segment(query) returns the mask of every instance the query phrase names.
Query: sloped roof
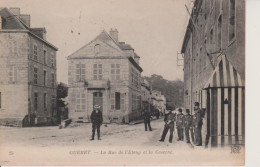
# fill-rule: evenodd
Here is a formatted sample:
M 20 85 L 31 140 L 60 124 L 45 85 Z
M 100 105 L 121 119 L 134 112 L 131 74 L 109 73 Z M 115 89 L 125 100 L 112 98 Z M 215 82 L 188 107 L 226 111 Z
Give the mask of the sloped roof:
M 98 36 L 88 43 L 67 57 L 70 58 L 78 58 L 80 57 L 75 57 L 73 56 L 79 52 L 79 51 L 87 46 L 91 43 L 95 41 L 96 40 L 100 40 L 111 47 L 116 49 L 118 48 L 119 52 L 120 50 L 124 56 L 125 55 L 125 58 L 128 58 L 131 63 L 140 71 L 142 72 L 143 70 L 136 62 L 132 57 L 125 54 L 125 52 L 122 51 L 125 50 L 129 50 L 128 48 L 132 48 L 131 50 L 133 50 L 133 48 L 128 44 L 123 43 L 125 42 L 119 42 L 119 43 L 114 40 L 104 29 Z M 109 43 L 111 40 L 115 45 L 117 48 L 116 48 L 110 44 Z M 123 49 L 124 48 L 126 49 Z
M 43 29 L 43 28 L 30 28 L 25 24 L 16 16 L 7 8 L 4 8 L 0 9 L 0 14 L 2 18 L 2 29 L 5 30 L 26 30 L 33 36 L 37 38 L 43 42 L 47 45 L 51 47 L 56 50 L 59 50 L 55 46 L 48 42 L 44 39 L 38 36 L 33 30 L 39 29 Z M 44 29 L 45 30 L 45 27 Z

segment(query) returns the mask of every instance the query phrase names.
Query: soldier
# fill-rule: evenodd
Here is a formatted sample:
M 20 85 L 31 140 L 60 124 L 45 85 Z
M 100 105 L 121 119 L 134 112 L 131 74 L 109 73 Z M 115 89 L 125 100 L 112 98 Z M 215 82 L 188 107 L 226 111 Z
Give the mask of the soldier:
M 182 112 L 182 110 L 180 107 L 178 110 L 178 113 L 176 117 L 177 117 L 176 122 L 176 126 L 178 134 L 178 138 L 177 141 L 181 141 L 179 140 L 183 141 L 183 128 L 184 120 L 184 116 Z
M 184 122 L 185 132 L 186 142 L 189 143 L 190 143 L 190 139 L 189 132 L 191 132 L 191 135 L 193 135 L 193 130 L 192 125 L 193 117 L 194 116 L 190 115 L 190 110 L 188 109 L 186 109 L 186 114 L 184 118 Z M 193 136 L 192 136 L 193 140 L 194 140 Z
M 194 105 L 194 114 L 193 119 L 194 117 L 193 121 L 194 119 L 194 128 L 195 138 L 195 142 L 196 146 L 202 146 L 202 137 L 201 132 L 203 121 L 202 123 L 203 116 L 203 112 L 199 107 L 199 102 L 195 102 Z
M 150 123 L 150 117 L 151 117 L 150 113 L 146 108 L 144 111 L 144 117 L 145 131 L 147 131 L 147 126 L 148 124 L 149 131 L 153 131 L 152 130 Z
M 172 113 L 172 111 L 169 111 L 169 113 L 165 115 L 165 116 L 164 120 L 165 124 L 164 128 L 163 133 L 160 140 L 158 141 L 163 142 L 164 142 L 164 141 L 169 129 L 170 129 L 170 133 L 169 142 L 172 143 L 173 136 L 174 126 L 175 114 Z
M 103 122 L 103 118 L 102 113 L 99 109 L 100 107 L 99 105 L 95 105 L 94 108 L 94 110 L 91 115 L 92 129 L 92 138 L 89 140 L 94 140 L 95 132 L 97 128 L 97 132 L 98 140 L 101 140 L 100 135 L 100 126 L 101 126 Z

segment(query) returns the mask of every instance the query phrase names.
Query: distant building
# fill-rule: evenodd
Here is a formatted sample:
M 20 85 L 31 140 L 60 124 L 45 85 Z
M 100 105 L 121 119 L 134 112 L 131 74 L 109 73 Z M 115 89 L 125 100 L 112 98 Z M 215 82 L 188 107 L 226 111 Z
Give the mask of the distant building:
M 142 69 L 139 65 L 139 61 L 140 57 L 137 55 L 132 47 L 124 42 L 119 42 L 118 33 L 117 29 L 111 29 L 109 35 L 106 31 L 102 31 L 96 38 L 69 56 L 68 57 L 68 76 L 69 93 L 68 97 L 69 103 L 69 117 L 73 119 L 73 121 L 81 121 L 85 122 L 90 121 L 90 116 L 94 105 L 100 105 L 103 113 L 104 121 L 109 122 L 128 123 L 140 117 L 141 113 L 141 75 Z
M 142 78 L 141 85 L 141 92 L 142 92 L 141 96 L 142 102 L 142 109 L 148 109 L 146 110 L 150 111 L 150 105 L 152 105 L 151 93 L 151 89 L 150 84 L 146 79 Z
M 166 107 L 166 99 L 164 95 L 163 96 L 161 92 L 156 90 L 152 90 L 152 94 L 151 97 L 152 101 L 152 105 L 156 108 L 161 109 L 159 110 L 163 113 L 165 113 Z
M 45 28 L 30 28 L 30 15 L 20 14 L 20 8 L 2 8 L 0 11 L 1 20 L 0 29 L 0 105 L 0 123 L 3 124 L 21 125 L 26 126 L 36 124 L 44 124 L 51 123 L 55 114 L 56 100 L 56 54 L 57 48 L 51 44 L 46 39 L 46 32 Z
M 187 27 L 181 51 L 184 55 L 184 107 L 193 111 L 194 102 L 199 101 L 202 108 L 206 108 L 205 129 L 207 133 L 203 138 L 206 145 L 219 146 L 244 143 L 245 131 L 245 0 L 195 0 L 192 10 L 192 14 Z

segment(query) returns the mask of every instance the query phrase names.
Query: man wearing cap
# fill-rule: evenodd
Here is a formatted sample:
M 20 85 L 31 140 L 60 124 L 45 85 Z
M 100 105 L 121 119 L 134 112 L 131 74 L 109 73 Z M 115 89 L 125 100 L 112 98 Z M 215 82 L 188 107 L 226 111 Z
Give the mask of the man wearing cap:
M 146 109 L 144 109 L 144 116 L 143 114 L 144 117 L 145 131 L 147 131 L 147 125 L 149 129 L 149 131 L 153 131 L 152 130 L 150 123 L 150 116 L 151 118 L 150 112 Z
M 182 110 L 180 107 L 178 110 L 178 113 L 176 117 L 177 117 L 176 122 L 176 126 L 178 135 L 178 139 L 176 140 L 181 141 L 179 140 L 183 141 L 183 128 L 184 120 L 184 116 L 182 112 Z
M 203 113 L 201 109 L 199 107 L 199 102 L 195 102 L 194 105 L 194 116 L 193 114 L 194 125 L 195 141 L 196 146 L 202 146 L 202 136 L 201 131 L 203 122 L 202 121 L 203 117 Z
M 170 133 L 169 142 L 172 143 L 173 136 L 174 126 L 175 114 L 172 113 L 172 111 L 169 111 L 169 113 L 165 115 L 164 122 L 165 120 L 165 124 L 164 128 L 163 133 L 160 140 L 158 141 L 163 142 L 164 142 L 164 141 L 169 129 L 170 129 Z
M 95 105 L 94 108 L 94 110 L 91 115 L 92 129 L 92 136 L 91 140 L 94 140 L 95 132 L 97 128 L 97 132 L 98 140 L 101 140 L 100 135 L 100 126 L 101 126 L 103 122 L 103 118 L 102 113 L 99 109 L 100 107 L 99 105 Z
M 184 120 L 185 134 L 186 142 L 189 143 L 190 143 L 190 139 L 189 132 L 191 132 L 191 135 L 193 135 L 193 131 L 192 124 L 193 117 L 190 113 L 190 110 L 188 109 L 186 109 L 186 115 L 184 116 Z M 194 141 L 194 137 L 192 136 L 190 137 L 192 137 L 192 141 Z

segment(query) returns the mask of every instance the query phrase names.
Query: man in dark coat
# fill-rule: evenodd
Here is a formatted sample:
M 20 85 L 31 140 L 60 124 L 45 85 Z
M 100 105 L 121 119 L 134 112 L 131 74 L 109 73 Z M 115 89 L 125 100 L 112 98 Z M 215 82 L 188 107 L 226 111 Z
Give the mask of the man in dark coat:
M 186 142 L 189 143 L 190 143 L 190 137 L 189 133 L 191 133 L 191 135 L 193 135 L 193 131 L 191 130 L 193 130 L 192 125 L 193 117 L 190 113 L 190 110 L 188 109 L 186 109 L 186 114 L 184 118 L 184 122 L 185 132 Z M 194 137 L 193 136 L 191 137 L 194 142 Z
M 91 115 L 92 129 L 92 136 L 91 140 L 94 140 L 95 132 L 97 128 L 97 132 L 98 140 L 101 140 L 100 135 L 100 126 L 102 125 L 103 121 L 103 119 L 102 112 L 99 110 L 100 106 L 96 105 L 94 106 L 94 110 Z
M 143 114 L 144 117 L 145 131 L 147 131 L 147 125 L 149 129 L 151 132 L 152 130 L 150 123 L 150 117 L 151 117 L 150 113 L 146 108 L 144 111 L 144 116 Z
M 197 146 L 202 146 L 202 136 L 201 131 L 203 122 L 202 118 L 203 120 L 203 112 L 199 107 L 199 102 L 195 102 L 194 105 L 195 105 L 194 109 L 194 113 L 195 112 L 193 116 L 194 124 L 195 140 L 196 147 Z
M 179 140 L 183 141 L 183 128 L 184 120 L 184 116 L 182 112 L 182 110 L 183 109 L 179 108 L 178 113 L 176 117 L 176 125 L 178 136 L 178 141 L 181 141 Z
M 163 133 L 160 140 L 158 141 L 163 142 L 164 142 L 164 141 L 169 129 L 170 129 L 170 133 L 169 142 L 172 143 L 173 136 L 174 126 L 175 114 L 171 113 L 173 112 L 171 110 L 167 115 L 166 113 L 164 120 L 165 124 L 164 128 Z

